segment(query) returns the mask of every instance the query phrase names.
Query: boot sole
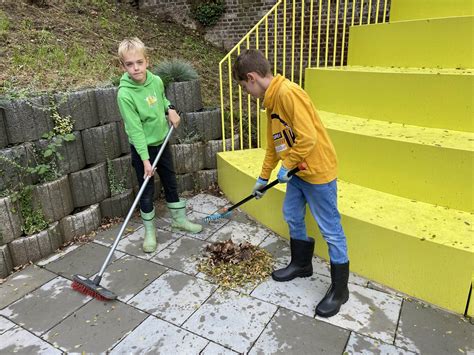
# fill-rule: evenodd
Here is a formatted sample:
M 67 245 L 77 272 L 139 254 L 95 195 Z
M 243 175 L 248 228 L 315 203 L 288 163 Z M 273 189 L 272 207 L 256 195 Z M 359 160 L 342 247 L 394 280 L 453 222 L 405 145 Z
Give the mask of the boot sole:
M 292 280 L 298 277 L 303 278 L 309 277 L 313 275 L 313 272 L 304 272 L 306 273 L 302 273 L 294 275 L 293 275 L 290 277 L 281 278 L 274 276 L 273 272 L 272 275 L 272 279 L 275 281 L 280 282 L 284 282 Z

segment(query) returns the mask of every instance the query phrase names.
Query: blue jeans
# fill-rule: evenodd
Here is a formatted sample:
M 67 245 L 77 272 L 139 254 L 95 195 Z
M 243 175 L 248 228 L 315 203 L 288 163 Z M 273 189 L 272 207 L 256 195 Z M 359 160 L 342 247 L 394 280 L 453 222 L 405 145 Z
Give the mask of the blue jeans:
M 307 202 L 311 212 L 318 225 L 321 233 L 328 245 L 331 264 L 342 264 L 348 262 L 347 247 L 346 238 L 340 220 L 340 215 L 337 206 L 337 179 L 325 184 L 311 184 L 294 175 L 287 184 L 286 194 L 283 206 L 283 213 L 285 220 L 289 225 L 290 237 L 295 239 L 308 240 L 305 222 L 306 206 Z

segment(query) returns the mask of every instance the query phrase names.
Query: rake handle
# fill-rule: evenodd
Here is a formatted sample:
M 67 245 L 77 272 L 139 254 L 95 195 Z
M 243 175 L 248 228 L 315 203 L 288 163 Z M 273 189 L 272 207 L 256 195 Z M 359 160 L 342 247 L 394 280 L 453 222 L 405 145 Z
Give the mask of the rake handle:
M 256 195 L 255 194 L 251 194 L 242 200 L 232 206 L 228 208 L 226 212 L 230 212 L 231 211 L 252 199 L 256 197 Z M 292 176 L 301 170 L 305 170 L 306 169 L 306 165 L 304 163 L 300 163 L 299 165 L 288 172 L 288 176 Z M 276 179 L 271 182 L 261 189 L 258 191 L 263 192 L 264 192 L 273 187 L 279 183 L 279 179 Z

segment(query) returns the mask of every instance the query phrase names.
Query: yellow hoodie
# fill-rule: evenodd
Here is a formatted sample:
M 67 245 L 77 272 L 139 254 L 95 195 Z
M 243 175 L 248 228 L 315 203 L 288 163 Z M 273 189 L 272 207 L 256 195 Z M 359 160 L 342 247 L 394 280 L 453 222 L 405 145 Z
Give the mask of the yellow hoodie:
M 280 159 L 285 168 L 292 169 L 302 162 L 306 162 L 307 170 L 298 172 L 298 176 L 307 182 L 314 184 L 328 183 L 337 177 L 337 159 L 334 147 L 309 96 L 301 87 L 280 75 L 276 75 L 265 92 L 264 103 L 267 115 L 267 149 L 260 176 L 265 179 L 269 179 L 271 173 Z

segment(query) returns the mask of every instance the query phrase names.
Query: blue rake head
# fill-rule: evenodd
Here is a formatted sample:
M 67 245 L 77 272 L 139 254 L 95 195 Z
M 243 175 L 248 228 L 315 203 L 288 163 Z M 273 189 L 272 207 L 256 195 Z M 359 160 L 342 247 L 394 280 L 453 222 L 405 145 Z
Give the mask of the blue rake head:
M 231 215 L 231 211 L 226 211 L 222 213 L 215 213 L 204 218 L 204 220 L 206 223 L 210 223 L 212 221 L 217 220 L 222 218 L 226 218 L 230 216 Z

